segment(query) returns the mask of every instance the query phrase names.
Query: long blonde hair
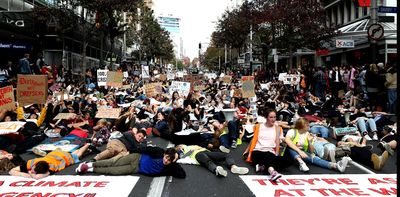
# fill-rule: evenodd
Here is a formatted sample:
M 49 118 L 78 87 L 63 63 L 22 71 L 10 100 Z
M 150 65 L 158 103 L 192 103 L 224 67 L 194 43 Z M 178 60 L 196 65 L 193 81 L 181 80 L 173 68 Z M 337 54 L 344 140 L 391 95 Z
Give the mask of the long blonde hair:
M 295 124 L 294 128 L 300 130 L 304 129 L 306 126 L 307 124 L 308 126 L 309 122 L 307 119 L 303 118 L 299 118 L 295 123 Z

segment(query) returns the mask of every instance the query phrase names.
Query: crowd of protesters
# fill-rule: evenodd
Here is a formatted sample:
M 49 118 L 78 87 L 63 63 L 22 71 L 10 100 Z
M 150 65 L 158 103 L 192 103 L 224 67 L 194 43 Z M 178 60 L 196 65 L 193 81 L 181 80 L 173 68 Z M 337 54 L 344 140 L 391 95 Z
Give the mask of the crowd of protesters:
M 270 174 L 273 181 L 283 176 L 277 171 L 292 165 L 298 165 L 300 171 L 307 172 L 309 164 L 344 172 L 348 163 L 352 160 L 376 170 L 382 170 L 389 156 L 397 149 L 397 130 L 395 119 L 397 100 L 397 74 L 395 65 L 371 64 L 360 67 L 352 66 L 334 66 L 330 69 L 320 67 L 289 70 L 288 74 L 298 75 L 299 79 L 286 84 L 271 72 L 271 76 L 255 71 L 255 97 L 243 98 L 240 91 L 242 84 L 240 78 L 232 73 L 231 83 L 224 83 L 221 77 L 211 78 L 203 77 L 204 90 L 191 90 L 187 96 L 168 90 L 172 80 L 159 81 L 159 71 L 151 72 L 149 79 L 143 79 L 137 69 L 130 65 L 122 64 L 117 71 L 128 72 L 128 77 L 124 79 L 124 88 L 98 86 L 96 70 L 87 69 L 82 82 L 74 80 L 71 74 L 62 67 L 48 66 L 38 59 L 36 71 L 27 64 L 28 54 L 16 66 L 0 67 L 0 81 L 2 85 L 15 84 L 16 74 L 43 74 L 48 76 L 50 86 L 58 82 L 62 86 L 58 90 L 48 91 L 49 95 L 46 103 L 23 106 L 16 105 L 15 109 L 0 111 L 0 121 L 26 121 L 25 125 L 15 134 L 0 135 L 0 170 L 7 170 L 13 175 L 37 178 L 42 178 L 79 162 L 87 154 L 97 153 L 91 161 L 80 163 L 76 170 L 78 174 L 88 173 L 112 174 L 117 175 L 139 173 L 154 176 L 170 175 L 183 179 L 186 175 L 180 164 L 186 163 L 202 165 L 218 176 L 227 176 L 227 172 L 220 166 L 216 165 L 213 161 L 226 161 L 231 172 L 238 174 L 248 174 L 248 168 L 237 166 L 229 155 L 231 150 L 241 145 L 248 146 L 242 157 L 254 166 L 257 173 Z M 70 153 L 57 149 L 48 153 L 34 147 L 43 141 L 55 137 L 62 139 L 67 137 L 85 140 L 84 146 L 76 152 Z M 122 108 L 121 116 L 116 119 L 100 119 L 94 118 L 99 108 Z M 178 146 L 164 150 L 149 143 L 145 138 L 150 135 L 166 139 Z M 162 82 L 162 92 L 152 96 L 146 95 L 145 83 Z M 41 157 L 23 162 L 19 155 L 31 149 Z M 383 152 L 379 155 L 371 152 L 370 140 L 379 141 L 378 146 Z M 74 113 L 71 118 L 57 121 L 53 118 L 60 113 Z M 337 129 L 355 127 L 355 132 L 349 129 L 344 136 Z M 232 118 L 226 115 L 223 109 L 235 109 Z M 178 135 L 183 130 L 191 130 L 190 135 Z M 335 162 L 338 157 L 343 157 L 340 161 Z M 174 80 L 184 80 L 176 76 Z

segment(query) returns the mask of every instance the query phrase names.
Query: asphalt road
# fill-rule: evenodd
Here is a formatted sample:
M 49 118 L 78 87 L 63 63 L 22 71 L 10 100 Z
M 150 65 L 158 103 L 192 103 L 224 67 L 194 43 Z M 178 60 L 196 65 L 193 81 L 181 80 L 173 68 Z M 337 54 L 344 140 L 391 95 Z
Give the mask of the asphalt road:
M 157 178 L 138 175 L 140 178 L 138 182 L 132 190 L 129 196 L 148 196 L 155 197 L 160 196 L 165 197 L 169 196 L 178 197 L 183 197 L 224 196 L 254 196 L 254 195 L 238 175 L 228 172 L 228 176 L 225 178 L 217 177 L 206 169 L 200 166 L 192 165 L 182 165 L 187 174 L 186 179 L 178 179 L 170 177 L 161 177 Z M 341 174 L 338 172 L 325 169 L 311 165 L 308 165 L 310 169 L 309 173 L 300 172 L 296 164 L 281 172 L 284 175 L 297 175 L 318 174 Z M 256 175 L 254 167 L 242 160 L 242 154 L 248 144 L 244 142 L 243 144 L 234 149 L 230 153 L 236 162 L 238 166 L 244 166 L 249 168 L 249 175 Z M 397 174 L 397 150 L 395 156 L 390 157 L 386 165 L 382 171 L 378 172 L 367 167 L 371 171 L 378 174 Z M 164 148 L 168 146 L 168 141 L 155 137 L 149 136 L 148 140 L 154 144 Z M 75 164 L 56 174 L 57 175 L 74 175 L 76 171 L 74 171 L 78 164 Z M 349 165 L 345 173 L 348 174 L 365 174 L 365 172 L 353 165 Z M 31 153 L 25 153 L 21 157 L 26 160 L 36 157 Z M 84 161 L 92 159 L 96 154 L 91 154 L 81 159 Z M 374 147 L 373 152 L 380 154 L 380 150 Z M 369 141 L 368 143 L 376 146 L 377 142 Z M 99 175 L 90 173 L 87 175 Z M 99 148 L 104 149 L 105 145 Z

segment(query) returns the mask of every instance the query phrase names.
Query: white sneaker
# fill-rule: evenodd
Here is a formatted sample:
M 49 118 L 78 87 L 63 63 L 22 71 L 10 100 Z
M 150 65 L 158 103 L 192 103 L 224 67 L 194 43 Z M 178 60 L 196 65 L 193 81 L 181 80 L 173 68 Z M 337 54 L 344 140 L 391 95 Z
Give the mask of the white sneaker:
M 226 177 L 227 175 L 227 171 L 222 168 L 224 167 L 218 166 L 217 166 L 215 171 L 216 175 L 217 176 L 221 176 Z
M 349 161 L 351 161 L 351 158 L 349 157 L 343 157 L 342 160 L 337 163 L 337 167 L 336 165 L 338 171 L 342 173 L 345 172 L 347 166 Z
M 230 150 L 227 148 L 221 145 L 222 146 L 219 146 L 220 151 L 226 153 L 230 153 Z
M 376 132 L 375 131 L 372 139 L 372 140 L 377 141 L 378 141 L 378 137 Z
M 299 162 L 299 167 L 300 171 L 304 172 L 308 172 L 309 170 L 309 169 L 305 162 L 301 162 L 300 164 Z
M 368 141 L 371 141 L 372 140 L 370 136 L 367 134 L 366 133 L 363 137 Z
M 248 173 L 249 171 L 249 169 L 245 167 L 242 167 L 234 166 L 231 168 L 231 172 L 235 174 L 239 174 L 243 175 Z
M 35 154 L 43 157 L 47 155 L 48 154 L 44 151 L 36 147 L 35 146 L 32 150 L 33 153 Z

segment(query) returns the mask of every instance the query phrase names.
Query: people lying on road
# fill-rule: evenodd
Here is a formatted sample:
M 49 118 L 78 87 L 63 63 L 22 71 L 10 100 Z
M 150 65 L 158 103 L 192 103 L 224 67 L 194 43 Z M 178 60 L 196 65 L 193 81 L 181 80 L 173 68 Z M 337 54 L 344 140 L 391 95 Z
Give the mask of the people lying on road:
M 144 154 L 134 153 L 120 157 L 100 161 L 85 163 L 81 163 L 76 169 L 76 173 L 80 174 L 84 174 L 90 172 L 101 174 L 119 175 L 123 175 L 142 174 L 150 176 L 172 176 L 178 178 L 185 178 L 186 174 L 183 168 L 179 164 L 175 163 L 179 156 L 174 148 L 169 148 L 164 151 L 162 148 L 154 147 L 152 153 Z
M 79 162 L 83 154 L 88 148 L 90 144 L 85 144 L 84 146 L 77 150 L 72 153 L 65 152 L 57 149 L 47 154 L 46 156 L 29 160 L 24 165 L 18 166 L 10 170 L 8 174 L 15 176 L 22 176 L 20 177 L 39 179 L 44 178 L 51 174 L 53 174 L 62 170 L 69 166 Z
M 233 159 L 229 154 L 221 152 L 212 152 L 202 147 L 195 145 L 188 146 L 182 144 L 175 147 L 177 151 L 180 156 L 180 160 L 178 162 L 186 163 L 182 160 L 189 159 L 194 161 L 193 163 L 202 165 L 217 176 L 227 177 L 227 171 L 222 167 L 214 163 L 216 162 L 220 163 L 221 162 L 226 162 L 228 167 L 232 173 L 239 174 L 243 175 L 248 173 L 248 168 L 244 167 L 238 167 Z

